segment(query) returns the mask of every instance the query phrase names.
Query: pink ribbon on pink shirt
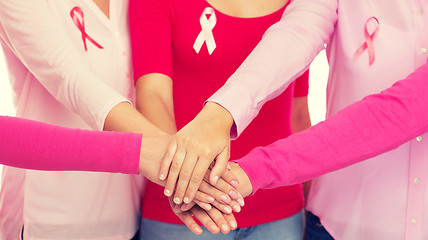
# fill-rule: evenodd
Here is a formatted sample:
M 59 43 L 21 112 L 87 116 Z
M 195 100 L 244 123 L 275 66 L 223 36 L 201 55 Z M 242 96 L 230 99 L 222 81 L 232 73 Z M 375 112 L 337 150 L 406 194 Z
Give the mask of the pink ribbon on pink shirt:
M 81 32 L 84 45 L 85 51 L 87 51 L 87 46 L 86 39 L 87 39 L 100 49 L 102 49 L 104 48 L 93 39 L 85 32 L 84 15 L 82 9 L 79 7 L 75 7 L 70 11 L 70 15 L 74 22 L 76 26 Z
M 369 63 L 371 66 L 375 59 L 375 56 L 373 43 L 374 39 L 377 35 L 379 28 L 379 22 L 377 18 L 375 17 L 371 17 L 366 21 L 364 34 L 365 36 L 365 43 L 362 44 L 357 50 L 354 55 L 354 61 L 356 61 L 363 52 L 367 49 L 369 57 Z M 370 34 L 368 29 L 369 25 L 369 23 L 373 20 L 374 20 L 375 26 L 375 28 L 371 34 Z

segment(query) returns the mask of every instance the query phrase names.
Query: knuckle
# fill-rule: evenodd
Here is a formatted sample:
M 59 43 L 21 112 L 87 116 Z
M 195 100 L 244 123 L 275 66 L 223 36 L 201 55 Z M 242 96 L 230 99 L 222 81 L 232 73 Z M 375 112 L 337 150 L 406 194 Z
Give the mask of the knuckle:
M 191 178 L 191 176 L 190 172 L 186 171 L 181 171 L 179 175 L 181 180 L 183 180 Z
M 199 184 L 201 182 L 202 178 L 199 174 L 193 174 L 190 178 L 190 182 L 194 184 Z
M 171 170 L 175 171 L 179 171 L 181 168 L 181 163 L 177 161 L 174 161 L 171 166 Z

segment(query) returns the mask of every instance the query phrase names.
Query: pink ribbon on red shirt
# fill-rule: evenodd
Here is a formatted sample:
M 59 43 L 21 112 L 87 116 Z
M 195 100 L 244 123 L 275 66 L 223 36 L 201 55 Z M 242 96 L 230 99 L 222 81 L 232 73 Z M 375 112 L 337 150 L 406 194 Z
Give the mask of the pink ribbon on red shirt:
M 379 28 L 379 22 L 377 18 L 375 17 L 371 17 L 366 21 L 364 34 L 365 36 L 365 43 L 362 44 L 357 50 L 354 55 L 354 61 L 356 61 L 363 52 L 367 49 L 369 57 L 369 63 L 371 66 L 375 59 L 375 56 L 373 43 L 374 39 L 377 35 Z M 370 22 L 374 22 L 375 26 L 372 33 L 370 34 L 368 29 Z
M 85 51 L 87 51 L 87 46 L 86 39 L 93 43 L 94 45 L 100 49 L 103 49 L 103 47 L 99 44 L 86 33 L 85 30 L 84 15 L 82 9 L 79 7 L 75 7 L 70 11 L 70 15 L 77 28 L 81 31 L 82 36 L 82 40 L 84 44 Z

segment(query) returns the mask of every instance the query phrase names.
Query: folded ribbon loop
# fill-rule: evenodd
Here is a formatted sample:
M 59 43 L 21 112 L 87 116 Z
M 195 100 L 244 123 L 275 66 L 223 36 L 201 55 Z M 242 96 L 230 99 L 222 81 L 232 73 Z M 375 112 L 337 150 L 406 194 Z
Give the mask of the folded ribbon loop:
M 366 21 L 364 34 L 365 36 L 365 43 L 362 44 L 357 50 L 354 55 L 354 61 L 356 61 L 363 52 L 367 49 L 369 57 L 369 63 L 371 66 L 375 59 L 375 56 L 373 42 L 375 37 L 376 37 L 379 30 L 379 22 L 377 18 L 375 17 L 371 17 Z M 369 30 L 369 28 L 368 30 L 369 26 L 372 33 L 370 35 Z
M 210 56 L 215 49 L 216 45 L 212 31 L 212 30 L 215 26 L 217 21 L 214 9 L 210 7 L 206 7 L 200 17 L 200 24 L 202 29 L 195 41 L 193 47 L 197 54 L 200 50 L 204 42 L 205 42 Z M 210 15 L 208 19 L 207 15 Z
M 83 44 L 84 44 L 85 51 L 87 51 L 87 46 L 86 39 L 93 43 L 94 45 L 100 49 L 103 49 L 103 47 L 99 44 L 86 33 L 85 30 L 84 15 L 82 9 L 79 7 L 75 7 L 70 11 L 70 15 L 77 28 L 79 29 L 82 35 Z

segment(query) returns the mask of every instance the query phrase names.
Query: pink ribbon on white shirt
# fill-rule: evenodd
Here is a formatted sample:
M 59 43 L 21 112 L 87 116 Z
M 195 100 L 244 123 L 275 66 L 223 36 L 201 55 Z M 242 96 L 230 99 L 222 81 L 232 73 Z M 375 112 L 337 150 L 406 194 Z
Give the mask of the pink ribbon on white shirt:
M 202 29 L 195 41 L 193 47 L 197 54 L 200 50 L 204 42 L 205 42 L 210 56 L 215 49 L 216 45 L 212 31 L 212 30 L 215 26 L 217 21 L 214 9 L 210 7 L 206 7 L 200 17 L 200 24 Z M 208 19 L 206 15 L 210 15 Z
M 369 57 L 369 66 L 370 64 L 371 66 L 375 59 L 375 56 L 373 43 L 374 39 L 377 35 L 379 28 L 379 22 L 377 18 L 375 17 L 371 17 L 366 21 L 364 34 L 366 42 L 362 44 L 357 50 L 354 55 L 354 61 L 356 61 L 363 52 L 367 49 Z M 370 35 L 369 30 L 368 28 L 371 21 L 373 25 L 374 23 L 374 28 L 371 34 Z
M 82 9 L 79 7 L 75 7 L 70 11 L 70 15 L 77 28 L 81 31 L 82 37 L 82 38 L 84 45 L 85 51 L 87 51 L 87 46 L 86 39 L 87 39 L 100 49 L 103 49 L 103 47 L 99 44 L 86 33 L 85 30 L 84 15 Z

